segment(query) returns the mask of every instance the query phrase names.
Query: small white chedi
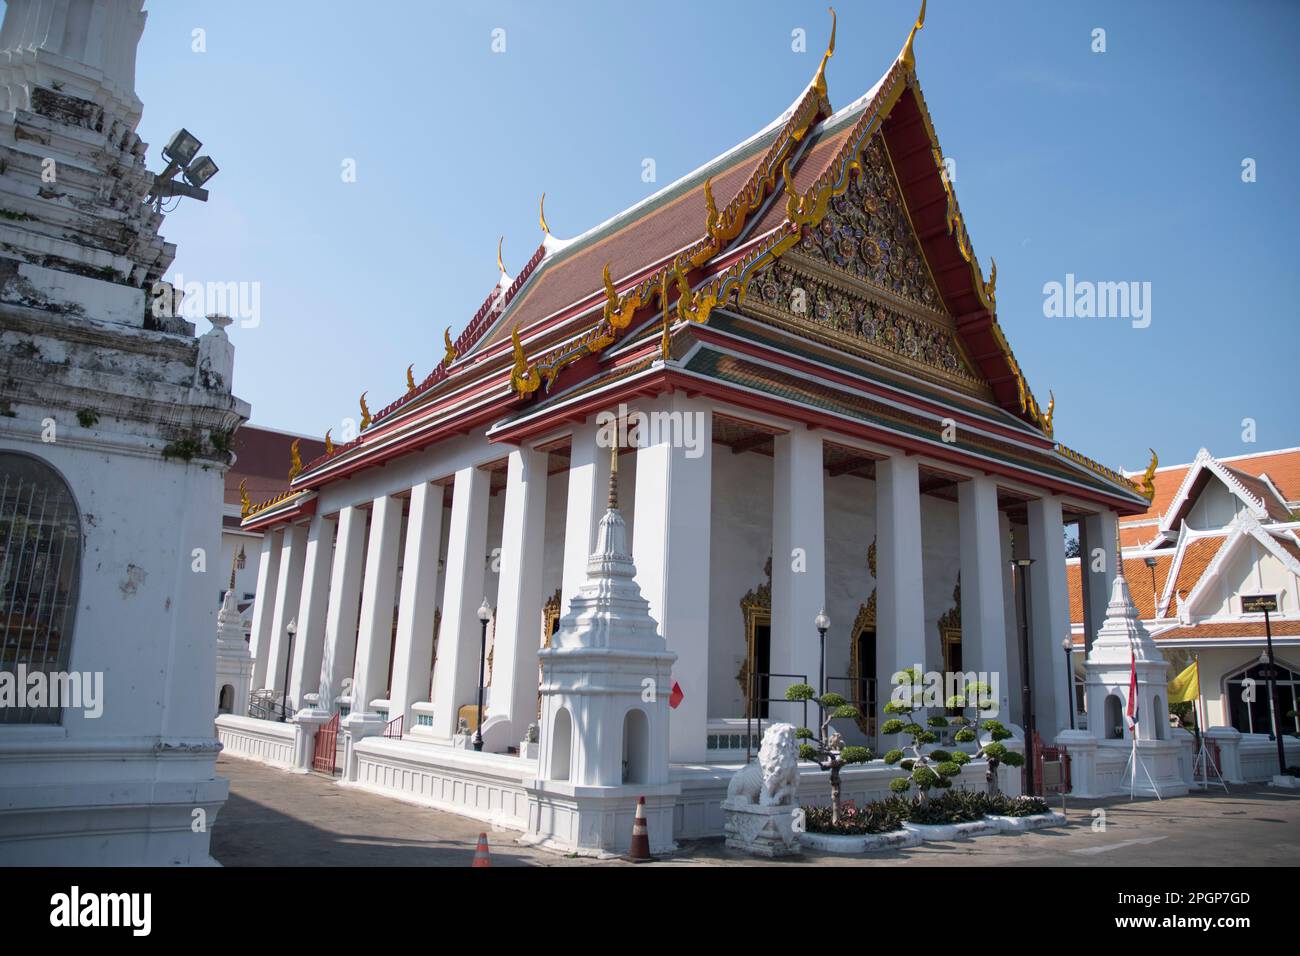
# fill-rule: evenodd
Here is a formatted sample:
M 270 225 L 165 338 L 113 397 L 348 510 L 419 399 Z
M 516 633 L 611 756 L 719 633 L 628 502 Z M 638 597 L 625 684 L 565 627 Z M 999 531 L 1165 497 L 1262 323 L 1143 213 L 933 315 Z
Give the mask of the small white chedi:
M 567 852 L 599 856 L 628 852 L 639 797 L 643 797 L 651 852 L 657 854 L 677 848 L 673 840 L 674 810 L 681 785 L 669 780 L 669 710 L 667 690 L 672 686 L 671 669 L 677 654 L 669 651 L 636 581 L 636 569 L 628 552 L 626 526 L 617 505 L 617 451 L 612 452 L 608 508 L 599 523 L 595 550 L 589 557 L 586 582 L 572 600 L 550 647 L 540 651 L 542 708 L 539 748 L 539 777 L 529 787 L 529 829 L 521 841 Z
M 728 847 L 768 858 L 801 853 L 798 836 L 794 829 L 794 816 L 798 809 L 798 760 L 795 728 L 786 722 L 770 725 L 764 735 L 756 762 L 749 764 L 733 776 L 722 805 L 725 821 L 724 830 Z

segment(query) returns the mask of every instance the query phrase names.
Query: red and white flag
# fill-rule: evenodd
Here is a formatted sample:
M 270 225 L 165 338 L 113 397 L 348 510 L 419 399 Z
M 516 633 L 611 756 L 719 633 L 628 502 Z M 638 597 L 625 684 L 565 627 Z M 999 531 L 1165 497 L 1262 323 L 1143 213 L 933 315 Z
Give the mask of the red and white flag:
M 674 682 L 668 701 L 671 709 L 676 709 L 684 698 L 684 694 L 678 682 Z
M 1131 663 L 1130 680 L 1127 710 L 1128 726 L 1131 731 L 1137 727 L 1139 716 L 1138 694 L 1135 656 L 1131 650 Z

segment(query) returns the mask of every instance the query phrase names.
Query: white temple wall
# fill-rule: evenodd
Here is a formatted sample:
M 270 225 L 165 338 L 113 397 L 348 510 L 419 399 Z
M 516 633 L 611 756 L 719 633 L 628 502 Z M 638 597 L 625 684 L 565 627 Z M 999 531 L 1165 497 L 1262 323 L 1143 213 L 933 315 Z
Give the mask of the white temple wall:
M 1253 538 L 1240 541 L 1223 571 L 1190 610 L 1197 617 L 1234 617 L 1242 614 L 1241 594 L 1276 593 L 1279 601 L 1279 615 L 1295 615 L 1297 607 L 1296 596 L 1300 581 L 1285 565 Z M 1262 620 L 1262 615 L 1252 615 L 1251 620 Z
M 847 676 L 849 672 L 852 634 L 851 630 L 861 606 L 868 601 L 875 583 L 869 571 L 868 552 L 876 534 L 875 511 L 876 493 L 875 482 L 852 476 L 827 477 L 825 484 L 825 528 L 827 561 L 826 586 L 826 612 L 832 624 L 826 636 L 826 675 L 835 678 Z M 851 689 L 846 681 L 828 680 L 826 689 L 851 699 Z M 859 733 L 852 721 L 844 721 L 836 725 L 842 734 L 854 737 Z M 807 623 L 807 636 L 810 641 L 817 638 L 812 622 Z
M 1210 480 L 1188 511 L 1185 518 L 1187 525 L 1193 530 L 1208 530 L 1221 528 L 1229 524 L 1240 510 L 1245 508 L 1245 504 L 1216 478 Z
M 925 633 L 926 661 L 922 662 L 927 670 L 942 671 L 944 662 L 939 624 L 939 619 L 954 606 L 954 590 L 958 582 L 960 566 L 960 548 L 958 507 L 956 503 L 923 494 L 921 500 L 922 554 L 925 600 Z M 976 664 L 977 660 L 963 663 Z
M 548 477 L 544 541 L 544 562 L 542 578 L 542 592 L 544 601 L 548 600 L 561 585 L 563 574 L 563 543 L 566 515 L 566 505 L 568 482 L 567 472 L 561 471 Z M 541 610 L 538 610 L 539 630 Z
M 708 715 L 712 718 L 744 717 L 746 696 L 736 678 L 747 658 L 745 623 L 739 600 L 750 590 L 768 582 L 763 570 L 772 548 L 772 458 L 754 452 L 733 454 L 728 446 L 713 445 L 713 465 L 710 569 L 711 587 L 710 594 Z

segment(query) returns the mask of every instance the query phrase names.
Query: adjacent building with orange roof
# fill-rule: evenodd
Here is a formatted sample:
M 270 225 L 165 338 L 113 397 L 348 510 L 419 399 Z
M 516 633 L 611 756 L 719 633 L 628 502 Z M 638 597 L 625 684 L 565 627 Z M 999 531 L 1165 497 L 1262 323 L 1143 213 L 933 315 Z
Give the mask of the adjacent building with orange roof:
M 1244 733 L 1268 733 L 1272 722 L 1261 657 L 1267 644 L 1263 615 L 1243 611 L 1242 598 L 1260 594 L 1276 594 L 1279 610 L 1269 617 L 1279 672 L 1279 693 L 1285 733 L 1300 732 L 1295 712 L 1300 671 L 1300 507 L 1300 447 L 1246 455 L 1218 458 L 1203 448 L 1191 462 L 1156 469 L 1152 477 L 1154 495 L 1146 512 L 1122 518 L 1119 527 L 1125 572 L 1135 605 L 1170 664 L 1171 676 L 1196 658 L 1200 663 L 1207 724 L 1230 726 Z M 1088 553 L 1067 561 L 1073 639 L 1081 652 L 1087 640 L 1080 573 L 1081 562 L 1094 560 Z

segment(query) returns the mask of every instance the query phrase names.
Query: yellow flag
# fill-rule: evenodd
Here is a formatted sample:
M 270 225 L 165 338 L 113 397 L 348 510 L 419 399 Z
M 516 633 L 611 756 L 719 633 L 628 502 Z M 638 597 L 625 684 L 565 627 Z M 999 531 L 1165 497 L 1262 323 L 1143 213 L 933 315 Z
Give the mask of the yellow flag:
M 1198 662 L 1194 662 L 1168 683 L 1168 700 L 1169 704 L 1196 701 L 1200 695 Z

